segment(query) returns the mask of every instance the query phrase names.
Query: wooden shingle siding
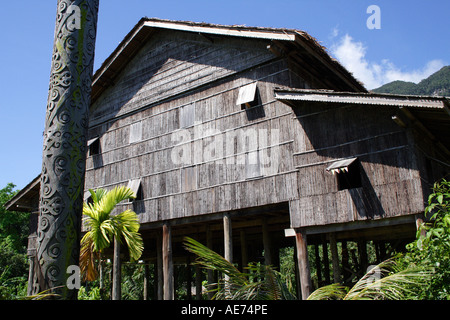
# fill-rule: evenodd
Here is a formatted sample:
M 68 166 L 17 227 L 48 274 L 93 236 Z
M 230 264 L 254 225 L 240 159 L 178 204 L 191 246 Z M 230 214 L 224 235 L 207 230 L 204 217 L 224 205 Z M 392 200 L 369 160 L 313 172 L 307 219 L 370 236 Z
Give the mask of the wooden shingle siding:
M 97 101 L 93 107 L 94 111 L 91 117 L 91 123 L 95 124 L 105 119 L 105 115 L 111 116 L 111 112 L 115 112 L 119 115 L 135 110 L 169 97 L 206 84 L 231 75 L 273 59 L 274 57 L 265 47 L 263 41 L 255 41 L 252 50 L 241 47 L 239 41 L 228 41 L 221 45 L 213 45 L 205 39 L 188 33 L 171 33 L 169 38 L 166 32 L 162 32 L 145 45 L 128 65 L 116 81 L 114 86 L 106 90 L 101 99 Z
M 377 219 L 417 213 L 424 209 L 420 178 L 413 147 L 406 131 L 395 125 L 391 118 L 394 111 L 388 107 L 355 106 L 315 105 L 300 104 L 295 110 L 296 114 L 295 121 L 300 124 L 294 127 L 302 134 L 296 135 L 294 145 L 297 150 L 293 153 L 294 165 L 298 170 L 299 199 L 291 202 L 291 226 L 296 227 L 323 225 L 370 219 Z M 338 190 L 337 176 L 324 171 L 335 160 L 358 157 L 360 163 L 361 187 L 344 190 Z
M 167 40 L 162 36 L 149 42 L 127 66 L 113 88 L 97 100 L 91 122 L 90 134 L 99 134 L 102 147 L 103 167 L 94 168 L 92 159 L 88 157 L 86 187 L 102 187 L 111 188 L 116 185 L 125 184 L 131 179 L 141 179 L 144 197 L 139 203 L 139 215 L 142 222 L 151 222 L 233 210 L 280 202 L 285 202 L 298 197 L 296 172 L 292 156 L 294 135 L 289 128 L 293 118 L 293 113 L 290 107 L 273 99 L 273 86 L 290 86 L 292 78 L 299 78 L 288 70 L 286 60 L 274 57 L 260 41 L 256 41 L 253 48 L 238 46 L 242 42 L 228 40 L 215 46 L 200 37 Z M 256 83 L 260 105 L 243 111 L 236 103 L 240 88 L 250 83 Z M 102 113 L 116 104 L 117 112 L 106 115 Z M 190 90 L 188 95 L 178 95 L 179 90 Z M 202 81 L 207 81 L 209 85 L 201 87 Z M 177 94 L 173 99 L 164 99 Z M 178 84 L 178 78 L 185 79 Z M 152 106 L 142 108 L 146 103 Z
M 298 69 L 292 67 L 288 57 L 274 55 L 268 50 L 266 41 L 223 38 L 219 37 L 212 42 L 201 36 L 179 32 L 159 33 L 144 45 L 116 79 L 116 84 L 106 90 L 94 103 L 89 132 L 90 137 L 99 137 L 101 145 L 100 162 L 89 156 L 87 162 L 86 188 L 100 187 L 111 188 L 117 185 L 126 185 L 130 179 L 140 179 L 144 197 L 139 203 L 140 222 L 147 223 L 236 210 L 284 202 L 289 202 L 291 227 L 296 228 L 392 217 L 424 211 L 420 177 L 409 133 L 392 122 L 393 108 L 343 104 L 311 103 L 286 104 L 274 98 L 274 88 L 310 88 L 315 84 L 306 82 Z M 336 177 L 325 170 L 336 160 L 358 157 L 360 185 L 341 190 Z M 255 100 L 259 104 L 242 110 L 238 103 L 239 91 L 250 84 L 255 87 Z

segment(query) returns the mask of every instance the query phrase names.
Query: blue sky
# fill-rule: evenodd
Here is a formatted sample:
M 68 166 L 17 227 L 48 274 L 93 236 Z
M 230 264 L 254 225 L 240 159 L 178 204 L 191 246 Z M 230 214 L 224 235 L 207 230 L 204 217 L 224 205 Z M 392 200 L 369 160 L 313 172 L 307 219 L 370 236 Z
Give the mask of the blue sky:
M 144 0 L 100 0 L 100 5 L 96 49 L 95 69 L 97 69 L 142 16 L 232 25 L 240 25 L 299 29 L 307 32 L 320 41 L 324 47 L 370 89 L 396 79 L 417 82 L 450 63 L 450 28 L 447 23 L 450 10 L 450 0 L 417 1 L 361 0 L 311 0 L 307 1 L 291 0 L 238 0 L 191 0 L 187 1 L 175 0 L 156 1 Z M 57 0 L 45 0 L 41 1 L 23 0 L 3 2 L 0 23 L 1 46 L 0 55 L 0 151 L 0 188 L 11 182 L 22 188 L 38 175 L 41 169 L 42 143 L 50 70 Z M 366 11 L 370 5 L 377 5 L 380 10 L 380 29 L 369 29 L 365 23 L 372 15 Z

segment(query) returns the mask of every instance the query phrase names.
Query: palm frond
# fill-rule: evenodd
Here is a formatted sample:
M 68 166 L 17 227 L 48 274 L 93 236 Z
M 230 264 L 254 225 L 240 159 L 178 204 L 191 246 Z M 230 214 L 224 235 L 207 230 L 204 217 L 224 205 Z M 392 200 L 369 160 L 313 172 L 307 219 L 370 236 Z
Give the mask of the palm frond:
M 82 240 L 82 248 L 80 258 L 80 262 L 87 274 L 88 278 L 96 277 L 95 270 L 93 265 L 96 257 L 92 254 L 95 252 L 99 253 L 110 246 L 114 236 L 120 241 L 124 239 L 129 249 L 130 257 L 132 261 L 138 260 L 141 256 L 144 248 L 142 238 L 139 232 L 140 224 L 137 214 L 131 210 L 127 210 L 114 216 L 111 214 L 117 204 L 124 200 L 135 198 L 134 192 L 129 188 L 124 186 L 120 186 L 108 191 L 102 188 L 95 190 L 89 189 L 93 203 L 83 203 L 84 222 L 88 228 L 88 231 Z
M 130 188 L 123 186 L 118 186 L 104 194 L 98 203 L 98 207 L 100 207 L 102 212 L 110 214 L 117 204 L 124 200 L 131 199 L 135 198 L 134 192 Z
M 349 288 L 338 283 L 333 284 L 321 287 L 317 289 L 312 293 L 311 293 L 307 299 L 308 300 L 342 300 L 345 296 L 347 293 Z
M 281 285 L 281 275 L 270 266 L 261 265 L 253 263 L 249 264 L 247 268 L 249 272 L 244 273 L 239 271 L 233 264 L 217 253 L 191 238 L 185 236 L 184 241 L 184 245 L 187 250 L 197 255 L 196 263 L 207 269 L 217 271 L 224 274 L 226 280 L 219 281 L 216 286 L 214 299 L 219 300 L 223 299 L 232 300 L 269 300 L 292 299 L 293 297 L 286 288 Z
M 236 284 L 247 284 L 247 277 L 236 268 L 232 263 L 228 261 L 223 257 L 192 238 L 186 237 L 184 239 L 184 245 L 187 250 L 192 253 L 196 254 L 198 257 L 196 263 L 208 269 L 212 270 L 217 271 L 226 275 L 230 280 L 232 282 Z
M 365 299 L 402 300 L 407 299 L 409 294 L 419 287 L 423 285 L 425 281 L 431 277 L 434 271 L 428 267 L 411 266 L 405 269 L 400 269 L 394 259 L 389 259 L 379 264 L 369 271 L 352 287 L 344 298 L 346 300 L 361 300 Z
M 81 274 L 84 280 L 90 281 L 94 281 L 98 276 L 98 272 L 95 263 L 99 258 L 99 254 L 94 249 L 94 244 L 90 235 L 88 231 L 84 236 L 81 241 L 80 258 L 80 268 Z

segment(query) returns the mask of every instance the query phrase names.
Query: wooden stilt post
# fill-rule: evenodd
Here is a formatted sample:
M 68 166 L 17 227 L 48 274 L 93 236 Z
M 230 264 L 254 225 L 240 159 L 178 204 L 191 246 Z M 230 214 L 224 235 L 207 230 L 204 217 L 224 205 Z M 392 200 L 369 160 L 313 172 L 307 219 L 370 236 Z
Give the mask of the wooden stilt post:
M 419 231 L 420 229 L 420 235 L 421 237 L 425 237 L 426 235 L 426 230 L 420 227 L 424 224 L 424 215 L 422 214 L 417 214 L 419 215 L 415 215 L 416 223 L 416 230 Z
M 325 237 L 323 237 L 322 240 L 322 252 L 323 256 L 324 272 L 324 278 L 325 284 L 329 284 L 331 283 L 330 276 L 329 259 L 328 252 L 328 246 Z
M 266 219 L 262 219 L 262 220 L 263 242 L 265 263 L 267 265 L 273 265 L 272 252 L 270 236 L 268 229 L 267 221 Z
M 150 275 L 149 271 L 149 267 L 148 263 L 144 261 L 144 276 L 143 293 L 143 300 L 148 300 L 149 292 L 149 279 Z
M 339 262 L 338 251 L 337 246 L 336 237 L 334 233 L 330 233 L 329 235 L 330 245 L 330 249 L 332 257 L 334 283 L 340 283 L 341 281 L 341 274 Z
M 156 248 L 157 254 L 157 259 L 156 268 L 155 273 L 156 271 L 157 285 L 157 300 L 162 300 L 164 299 L 163 290 L 163 263 L 162 242 L 162 237 L 160 233 L 158 231 L 157 240 L 157 250 Z
M 191 262 L 191 258 L 189 254 L 188 253 L 186 261 L 187 281 L 187 285 L 186 289 L 187 293 L 187 300 L 192 300 L 192 273 Z
M 174 300 L 174 283 L 173 272 L 172 249 L 171 228 L 169 224 L 165 223 L 163 226 L 162 252 L 163 263 L 164 295 L 164 300 Z
M 224 234 L 224 245 L 225 259 L 230 262 L 234 261 L 233 260 L 232 231 L 232 227 L 231 220 L 228 213 L 223 214 Z
M 367 244 L 366 240 L 362 239 L 358 241 L 358 250 L 360 262 L 360 267 L 363 272 L 363 274 L 366 272 L 368 265 Z
M 232 231 L 232 227 L 231 220 L 228 213 L 223 214 L 224 235 L 224 256 L 226 260 L 232 263 L 233 261 L 233 252 Z M 225 288 L 228 293 L 229 290 L 229 284 L 228 282 L 229 278 L 226 274 L 225 277 Z
M 113 272 L 112 293 L 112 300 L 120 300 L 121 298 L 121 272 L 120 251 L 120 243 L 116 237 L 114 237 L 114 246 L 113 267 Z
M 319 249 L 319 245 L 314 245 L 315 257 L 316 263 L 316 267 L 318 282 L 318 287 L 320 287 L 323 285 L 322 272 L 322 263 L 320 257 Z
M 208 224 L 206 231 L 207 247 L 212 250 L 213 250 L 213 235 L 209 225 Z M 209 285 L 215 283 L 214 271 L 212 270 L 208 270 L 207 273 L 207 280 Z M 213 287 L 208 287 L 208 294 L 207 292 L 208 298 L 211 300 L 213 298 L 214 294 L 213 292 L 209 292 L 212 288 Z
M 200 266 L 198 265 L 195 266 L 196 274 L 195 280 L 196 282 L 196 300 L 202 300 L 202 270 Z
M 303 300 L 306 300 L 309 296 L 311 292 L 312 287 L 310 269 L 308 256 L 307 245 L 307 241 L 306 234 L 301 230 L 296 230 L 296 242 L 298 265 L 302 297 Z
M 350 277 L 349 266 L 349 255 L 348 250 L 347 241 L 343 241 L 341 242 L 342 250 L 341 254 L 342 260 L 342 269 L 341 269 L 344 283 L 348 282 L 348 278 Z
M 294 259 L 295 277 L 297 291 L 297 295 L 298 299 L 301 299 L 302 295 L 301 290 L 300 276 L 299 271 L 298 255 L 297 253 L 298 251 L 296 245 L 294 247 Z
M 249 262 L 248 259 L 248 252 L 246 235 L 244 230 L 240 230 L 240 240 L 241 248 L 242 272 L 247 272 L 249 271 L 245 268 L 247 267 Z

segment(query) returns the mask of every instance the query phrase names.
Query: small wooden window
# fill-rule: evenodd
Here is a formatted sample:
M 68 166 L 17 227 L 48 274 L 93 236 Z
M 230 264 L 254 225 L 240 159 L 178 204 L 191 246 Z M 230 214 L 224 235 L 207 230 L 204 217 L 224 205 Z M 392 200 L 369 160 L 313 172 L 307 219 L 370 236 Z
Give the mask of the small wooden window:
M 132 200 L 135 201 L 143 200 L 143 194 L 141 184 L 141 180 L 139 179 L 129 180 L 128 186 L 134 193 L 136 197 L 136 198 Z
M 252 179 L 261 177 L 261 169 L 260 156 L 259 151 L 252 151 L 246 154 L 245 163 L 245 171 L 246 179 Z
M 142 122 L 140 121 L 132 124 L 131 123 L 130 130 L 129 142 L 130 144 L 133 143 L 138 142 L 142 140 Z
M 257 83 L 255 82 L 244 86 L 240 88 L 239 93 L 237 100 L 236 105 L 240 105 L 242 110 L 250 108 L 258 105 L 259 104 L 257 92 Z
M 91 139 L 90 139 L 87 144 L 89 151 L 89 156 L 92 156 L 100 154 L 100 141 L 98 137 L 95 138 Z
M 338 190 L 344 190 L 349 189 L 358 188 L 362 186 L 361 181 L 361 170 L 360 163 L 358 158 L 352 158 L 348 159 L 342 160 L 332 163 L 326 170 L 334 175 L 336 174 L 337 178 Z
M 191 103 L 191 104 L 181 107 L 179 112 L 179 116 L 180 128 L 186 128 L 194 125 L 195 119 L 195 103 Z

